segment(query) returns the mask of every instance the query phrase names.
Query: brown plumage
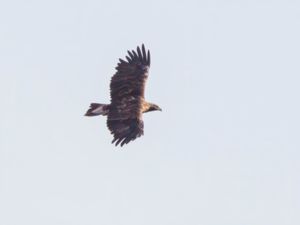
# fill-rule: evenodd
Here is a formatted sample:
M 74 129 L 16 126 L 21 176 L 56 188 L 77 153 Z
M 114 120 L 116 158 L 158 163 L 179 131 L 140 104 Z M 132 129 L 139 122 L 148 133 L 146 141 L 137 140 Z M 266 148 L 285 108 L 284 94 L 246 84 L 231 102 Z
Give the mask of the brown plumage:
M 143 135 L 143 129 L 144 127 L 142 118 L 142 114 L 150 111 L 161 110 L 157 105 L 146 102 L 144 98 L 145 86 L 146 81 L 149 74 L 150 62 L 150 53 L 148 49 L 147 53 L 143 44 L 142 48 L 138 47 L 136 51 L 128 51 L 128 55 L 126 56 L 127 62 L 120 58 L 116 69 L 117 71 L 111 79 L 110 88 L 111 103 L 109 105 L 105 104 L 92 103 L 88 111 L 86 112 L 85 116 L 107 115 L 107 125 L 114 137 L 113 142 L 117 147 L 118 143 L 122 146 L 130 142 Z

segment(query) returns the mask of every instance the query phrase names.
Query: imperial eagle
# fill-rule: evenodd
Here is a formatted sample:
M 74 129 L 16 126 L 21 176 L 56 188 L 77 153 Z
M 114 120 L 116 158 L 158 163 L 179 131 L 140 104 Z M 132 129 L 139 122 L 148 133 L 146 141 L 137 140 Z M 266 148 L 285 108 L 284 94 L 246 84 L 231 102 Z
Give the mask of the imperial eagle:
M 111 133 L 114 137 L 112 141 L 117 147 L 118 143 L 122 146 L 130 142 L 143 135 L 144 125 L 142 118 L 143 113 L 151 111 L 162 110 L 159 106 L 155 104 L 147 102 L 144 94 L 146 81 L 149 74 L 150 62 L 150 51 L 146 51 L 144 44 L 142 44 L 142 47 L 137 47 L 136 51 L 127 51 L 126 61 L 120 58 L 116 69 L 116 73 L 111 77 L 110 89 L 111 103 L 107 104 L 91 103 L 89 108 L 84 116 L 95 116 L 100 115 L 107 116 L 107 126 Z

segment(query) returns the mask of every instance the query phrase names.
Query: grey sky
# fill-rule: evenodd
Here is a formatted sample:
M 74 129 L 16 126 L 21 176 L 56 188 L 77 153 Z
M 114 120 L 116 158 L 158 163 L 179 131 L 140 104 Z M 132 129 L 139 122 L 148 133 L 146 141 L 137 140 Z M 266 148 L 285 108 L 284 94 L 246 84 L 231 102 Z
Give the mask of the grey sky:
M 97 225 L 187 225 L 289 225 L 300 224 L 300 178 L 299 174 L 300 146 L 299 66 L 300 56 L 300 3 L 296 1 L 157 1 L 22 1 L 14 0 L 0 3 L 0 149 L 0 225 Z M 87 118 L 83 116 L 90 102 L 109 103 L 109 83 L 118 59 L 125 56 L 126 50 L 134 48 L 142 43 L 151 50 L 152 62 L 146 92 L 147 99 L 163 107 L 163 112 L 148 113 L 144 117 L 145 135 L 123 148 L 116 148 L 110 144 L 112 138 L 107 129 L 105 118 Z

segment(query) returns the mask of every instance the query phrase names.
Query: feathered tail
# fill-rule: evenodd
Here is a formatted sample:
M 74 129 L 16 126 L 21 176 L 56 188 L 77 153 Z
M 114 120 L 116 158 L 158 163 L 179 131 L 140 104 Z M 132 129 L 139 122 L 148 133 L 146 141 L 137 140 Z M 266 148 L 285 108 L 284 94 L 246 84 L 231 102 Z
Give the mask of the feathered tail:
M 85 116 L 95 116 L 102 115 L 104 116 L 108 114 L 109 110 L 109 105 L 106 104 L 92 103 L 91 102 L 90 107 L 86 113 Z

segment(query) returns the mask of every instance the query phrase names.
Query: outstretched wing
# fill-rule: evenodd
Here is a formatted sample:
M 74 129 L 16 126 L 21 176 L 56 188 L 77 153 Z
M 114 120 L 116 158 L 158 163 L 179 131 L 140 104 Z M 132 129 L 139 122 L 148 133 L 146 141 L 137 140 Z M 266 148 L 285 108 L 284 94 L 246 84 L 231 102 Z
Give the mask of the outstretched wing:
M 139 119 L 126 119 L 124 120 L 108 120 L 108 126 L 114 136 L 112 143 L 115 143 L 115 145 L 121 144 L 121 146 L 130 142 L 143 135 L 143 121 Z
M 149 49 L 146 54 L 145 46 L 143 44 L 141 49 L 139 46 L 136 51 L 128 51 L 128 56 L 126 56 L 127 61 L 120 59 L 117 67 L 116 68 L 117 71 L 111 80 L 110 88 L 111 102 L 107 123 L 108 128 L 114 136 L 113 144 L 116 141 L 116 145 L 121 144 L 121 146 L 143 135 L 142 106 L 144 99 L 145 84 L 147 79 L 150 65 L 150 54 Z

